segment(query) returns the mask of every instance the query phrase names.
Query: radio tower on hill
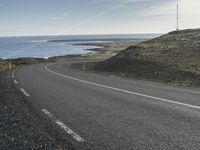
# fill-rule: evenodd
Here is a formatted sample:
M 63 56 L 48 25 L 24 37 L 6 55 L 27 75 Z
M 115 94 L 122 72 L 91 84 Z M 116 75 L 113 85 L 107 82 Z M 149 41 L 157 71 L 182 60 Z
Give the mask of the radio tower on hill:
M 179 5 L 178 0 L 177 1 L 177 27 L 176 29 L 178 32 L 179 28 Z

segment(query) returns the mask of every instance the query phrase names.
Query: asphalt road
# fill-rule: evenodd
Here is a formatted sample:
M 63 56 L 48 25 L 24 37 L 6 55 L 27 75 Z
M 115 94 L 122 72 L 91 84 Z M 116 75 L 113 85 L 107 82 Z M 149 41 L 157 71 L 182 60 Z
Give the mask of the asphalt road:
M 200 90 L 196 89 L 175 87 L 154 83 L 120 78 L 116 77 L 78 71 L 66 69 L 65 64 L 70 62 L 58 62 L 60 63 L 34 65 L 21 68 L 17 70 L 14 75 L 17 82 L 16 85 L 27 98 L 27 99 L 37 110 L 42 112 L 48 119 L 61 129 L 60 134 L 66 135 L 66 140 L 71 141 L 76 149 L 109 150 L 167 150 L 165 149 L 174 150 L 184 149 L 191 150 L 200 150 Z

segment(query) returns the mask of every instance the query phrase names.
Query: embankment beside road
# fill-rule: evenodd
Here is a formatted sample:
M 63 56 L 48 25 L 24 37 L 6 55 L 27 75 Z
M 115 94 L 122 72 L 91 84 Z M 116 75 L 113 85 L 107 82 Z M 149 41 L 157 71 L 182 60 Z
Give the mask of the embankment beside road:
M 200 29 L 194 29 L 192 30 L 185 30 L 172 32 L 166 35 L 147 41 L 138 44 L 134 46 L 131 46 L 121 52 L 115 56 L 92 67 L 94 71 L 107 72 L 118 75 L 137 79 L 148 80 L 156 81 L 165 83 L 186 86 L 200 86 Z

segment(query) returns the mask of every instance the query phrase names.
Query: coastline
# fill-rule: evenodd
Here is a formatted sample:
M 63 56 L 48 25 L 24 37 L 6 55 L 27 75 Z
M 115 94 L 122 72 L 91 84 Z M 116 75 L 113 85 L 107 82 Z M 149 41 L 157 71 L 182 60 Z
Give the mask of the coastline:
M 58 61 L 67 60 L 71 60 L 75 59 L 75 60 L 79 59 L 84 60 L 82 59 L 91 60 L 95 60 L 102 61 L 107 59 L 115 55 L 121 51 L 132 45 L 135 45 L 145 40 L 138 40 L 125 39 L 121 40 L 105 40 L 101 42 L 94 42 L 98 40 L 96 40 L 91 42 L 89 41 L 85 43 L 77 43 L 73 45 L 79 45 L 96 46 L 101 48 L 85 49 L 85 50 L 91 52 L 81 54 L 69 55 L 67 55 L 53 56 L 46 59 L 44 58 L 39 58 L 25 57 L 9 59 L 0 59 L 0 70 L 4 70 L 5 63 L 10 62 L 13 64 L 13 67 L 24 65 L 28 65 L 40 63 L 54 62 Z

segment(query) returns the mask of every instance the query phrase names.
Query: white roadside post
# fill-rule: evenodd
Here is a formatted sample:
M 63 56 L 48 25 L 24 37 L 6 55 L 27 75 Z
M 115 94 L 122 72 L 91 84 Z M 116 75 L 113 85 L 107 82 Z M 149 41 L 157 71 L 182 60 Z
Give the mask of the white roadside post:
M 83 68 L 84 73 L 86 69 L 86 65 L 84 63 Z
M 11 62 L 8 62 L 8 70 L 11 70 L 12 69 L 12 65 Z

